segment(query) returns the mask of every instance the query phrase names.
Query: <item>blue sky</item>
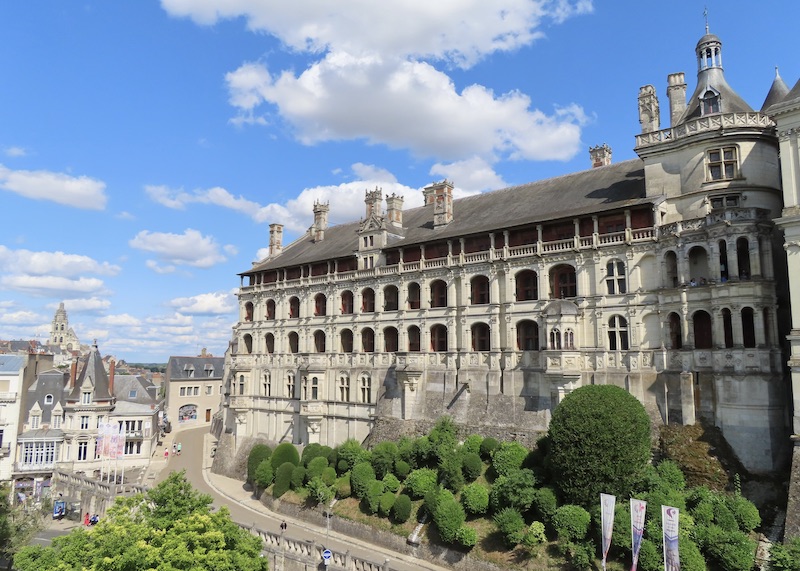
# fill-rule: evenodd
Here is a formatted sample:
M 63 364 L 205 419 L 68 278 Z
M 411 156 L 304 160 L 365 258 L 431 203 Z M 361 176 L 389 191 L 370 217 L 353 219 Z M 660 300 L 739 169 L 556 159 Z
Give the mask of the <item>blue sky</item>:
M 607 142 L 616 161 L 634 158 L 634 135 L 639 132 L 637 97 L 640 85 L 654 84 L 661 103 L 663 128 L 667 126 L 666 76 L 684 70 L 691 95 L 696 77 L 695 43 L 704 33 L 703 9 L 707 5 L 710 30 L 721 38 L 727 82 L 755 109 L 760 109 L 778 67 L 789 88 L 800 78 L 796 40 L 797 0 L 678 2 L 559 0 L 370 1 L 174 0 L 125 2 L 44 0 L 0 3 L 0 205 L 0 339 L 46 339 L 55 309 L 64 301 L 73 329 L 84 344 L 97 339 L 101 352 L 130 361 L 165 362 L 170 355 L 194 355 L 203 348 L 222 356 L 237 318 L 238 275 L 265 254 L 270 222 L 284 223 L 287 245 L 311 225 L 314 200 L 330 201 L 332 225 L 363 216 L 365 189 L 403 194 L 406 208 L 420 205 L 422 186 L 448 177 L 462 196 L 589 168 L 588 147 Z

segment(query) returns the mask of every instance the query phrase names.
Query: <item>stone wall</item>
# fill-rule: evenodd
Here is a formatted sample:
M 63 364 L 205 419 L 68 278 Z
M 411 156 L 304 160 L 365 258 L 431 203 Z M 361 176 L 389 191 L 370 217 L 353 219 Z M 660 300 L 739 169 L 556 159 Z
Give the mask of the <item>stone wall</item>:
M 786 513 L 786 519 L 784 537 L 784 541 L 794 538 L 800 537 L 800 442 L 796 441 L 793 448 L 790 480 Z

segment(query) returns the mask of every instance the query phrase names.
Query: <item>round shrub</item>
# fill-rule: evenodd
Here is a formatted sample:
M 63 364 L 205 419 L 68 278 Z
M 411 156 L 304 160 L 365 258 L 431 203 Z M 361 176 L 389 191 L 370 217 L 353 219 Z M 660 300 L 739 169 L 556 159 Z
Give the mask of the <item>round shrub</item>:
M 462 452 L 466 454 L 468 453 L 472 453 L 480 455 L 480 448 L 482 443 L 484 439 L 482 436 L 476 434 L 472 434 L 465 439 L 462 445 Z
M 321 448 L 322 450 L 322 445 L 318 443 L 311 443 L 303 448 L 301 455 L 301 464 L 307 467 L 310 461 L 318 456 L 322 455 Z
M 369 461 L 369 452 L 363 448 L 361 444 L 356 440 L 351 438 L 341 444 L 336 448 L 339 462 L 345 461 L 347 467 L 345 471 L 350 470 L 357 464 L 365 461 Z M 337 463 L 337 469 L 340 469 L 340 473 L 342 472 Z
M 301 465 L 297 465 L 293 470 L 291 476 L 291 488 L 296 490 L 302 488 L 306 478 L 306 469 Z
M 626 498 L 649 460 L 651 447 L 649 418 L 642 404 L 624 389 L 611 385 L 586 385 L 569 393 L 553 412 L 548 434 L 551 441 L 551 451 L 548 457 L 555 483 L 567 501 L 584 506 L 594 506 L 603 492 Z
M 321 478 L 325 484 L 331 486 L 336 482 L 336 472 L 333 467 L 327 466 L 329 467 L 324 468 L 321 474 Z
M 404 460 L 400 459 L 395 461 L 395 474 L 398 478 L 401 481 L 405 480 L 411 470 L 410 464 Z
M 500 445 L 499 441 L 493 438 L 489 437 L 483 440 L 480 446 L 480 454 L 482 458 L 486 460 L 490 460 L 494 452 Z
M 349 471 L 350 467 L 347 461 L 343 459 L 339 460 L 336 465 L 336 469 L 339 474 L 343 474 Z
M 382 480 L 386 489 L 391 492 L 394 493 L 398 491 L 401 485 L 400 481 L 398 479 L 395 475 L 391 473 L 387 473 Z
M 294 466 L 298 466 L 300 462 L 300 457 L 296 447 L 291 443 L 285 442 L 278 445 L 273 452 L 270 458 L 273 468 L 276 469 L 286 462 L 291 462 Z
M 461 496 L 461 501 L 467 514 L 476 515 L 486 513 L 489 503 L 489 490 L 485 485 L 477 483 L 468 484 L 462 491 Z
M 473 482 L 483 473 L 483 463 L 478 453 L 468 452 L 463 455 L 462 466 L 463 474 L 466 481 Z
M 275 475 L 275 482 L 273 486 L 273 497 L 280 498 L 284 493 L 288 491 L 291 485 L 291 480 L 295 465 L 290 462 L 286 462 L 279 466 Z
M 377 478 L 381 480 L 386 473 L 391 473 L 394 466 L 395 459 L 398 452 L 397 445 L 393 442 L 389 441 L 385 441 L 377 444 L 371 451 L 371 462 Z
M 542 544 L 547 540 L 545 532 L 545 526 L 542 522 L 534 521 L 528 528 L 523 538 L 522 542 L 527 548 L 531 549 Z
M 404 487 L 412 498 L 422 498 L 428 493 L 436 488 L 437 484 L 437 471 L 427 468 L 421 468 L 411 472 L 406 479 L 404 483 Z
M 478 536 L 476 530 L 472 528 L 465 525 L 461 525 L 463 526 L 457 531 L 456 538 L 457 543 L 466 548 L 470 548 L 474 547 L 477 543 Z
M 433 446 L 430 440 L 427 436 L 421 436 L 414 441 L 413 450 L 414 463 L 418 466 L 425 466 L 435 461 Z
M 495 450 L 492 456 L 492 466 L 497 474 L 503 476 L 507 475 L 512 471 L 520 469 L 530 451 L 516 441 L 502 443 L 499 448 Z
M 367 490 L 364 496 L 363 501 L 367 512 L 371 514 L 375 514 L 379 512 L 381 498 L 385 491 L 383 484 L 381 481 L 373 479 L 367 487 Z
M 750 571 L 753 566 L 755 557 L 756 543 L 745 534 L 739 531 L 727 531 L 715 526 L 711 526 L 707 539 L 706 552 L 710 563 L 715 564 L 717 568 L 729 571 Z
M 403 523 L 409 520 L 411 514 L 412 504 L 410 497 L 404 494 L 400 494 L 395 500 L 392 510 L 392 515 L 395 521 L 399 523 Z
M 587 535 L 591 518 L 590 513 L 580 506 L 576 505 L 565 505 L 557 508 L 553 518 L 553 526 L 561 539 L 574 542 L 583 540 Z
M 663 567 L 661 548 L 653 541 L 644 537 L 641 542 L 637 568 L 642 571 L 663 571 L 664 565 Z
M 462 466 L 462 459 L 460 455 L 453 451 L 446 451 L 440 456 L 438 474 L 438 481 L 441 485 L 454 492 L 458 493 L 465 484 Z
M 513 548 L 522 541 L 527 530 L 523 517 L 515 508 L 506 508 L 496 513 L 493 519 L 495 524 L 502 535 L 508 547 Z
M 385 516 L 390 516 L 391 510 L 394 505 L 396 498 L 395 494 L 390 491 L 386 491 L 381 495 L 379 503 L 379 510 L 380 515 Z
M 273 481 L 274 475 L 271 463 L 270 463 L 268 457 L 260 463 L 255 472 L 254 481 L 257 486 L 262 489 L 266 489 Z
M 369 486 L 375 479 L 375 474 L 374 470 L 369 462 L 361 462 L 354 466 L 350 473 L 350 484 L 353 494 L 356 498 L 363 499 Z
M 350 477 L 349 473 L 347 473 L 336 479 L 334 486 L 334 490 L 337 498 L 342 499 L 347 498 L 351 496 L 352 492 L 350 484 Z
M 490 504 L 495 512 L 507 507 L 511 507 L 516 509 L 521 512 L 527 511 L 532 504 L 536 491 L 536 481 L 531 470 L 527 469 L 518 469 L 505 476 L 501 476 L 496 479 L 492 486 L 490 494 Z
M 433 511 L 433 520 L 442 539 L 447 543 L 456 543 L 458 530 L 464 525 L 466 517 L 463 507 L 456 501 L 452 493 L 448 490 L 442 490 L 439 494 L 439 496 Z
M 318 456 L 313 458 L 308 462 L 306 470 L 306 477 L 309 481 L 316 477 L 321 477 L 322 473 L 328 466 L 328 461 L 326 457 Z
M 556 494 L 553 488 L 549 487 L 543 487 L 535 490 L 532 505 L 538 515 L 545 524 L 551 525 L 552 519 L 558 506 L 558 502 Z
M 247 464 L 247 480 L 250 482 L 254 482 L 256 470 L 262 462 L 270 457 L 272 453 L 272 449 L 268 446 L 264 444 L 256 444 L 249 452 Z

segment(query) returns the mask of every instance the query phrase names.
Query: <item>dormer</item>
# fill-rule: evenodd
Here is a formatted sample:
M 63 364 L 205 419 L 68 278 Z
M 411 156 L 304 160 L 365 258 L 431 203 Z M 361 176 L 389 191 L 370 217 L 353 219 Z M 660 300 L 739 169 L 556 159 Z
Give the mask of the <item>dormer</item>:
M 357 253 L 359 269 L 370 269 L 382 264 L 382 250 L 387 244 L 387 224 L 381 208 L 381 203 L 383 199 L 381 189 L 377 188 L 373 191 L 367 191 L 365 195 L 366 217 L 361 221 L 358 232 L 358 244 Z

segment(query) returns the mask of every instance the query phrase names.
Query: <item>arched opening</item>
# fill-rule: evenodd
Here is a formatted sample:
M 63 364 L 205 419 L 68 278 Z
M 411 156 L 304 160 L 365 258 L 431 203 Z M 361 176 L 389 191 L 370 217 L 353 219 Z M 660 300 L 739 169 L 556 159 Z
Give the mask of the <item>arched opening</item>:
M 447 329 L 444 325 L 438 324 L 431 327 L 431 350 L 435 352 L 444 352 L 448 350 L 447 345 Z
M 709 349 L 713 347 L 712 323 L 710 314 L 705 311 L 701 310 L 694 313 L 693 318 L 694 345 L 696 349 Z
M 340 372 L 338 380 L 339 394 L 339 400 L 343 402 L 350 402 L 350 380 L 349 375 L 345 372 Z
M 732 316 L 730 309 L 724 307 L 721 312 L 723 324 L 724 344 L 725 348 L 732 348 L 734 345 L 733 337 Z
M 516 301 L 523 301 L 538 300 L 538 277 L 535 271 L 529 270 L 524 270 L 517 273 L 515 277 L 516 293 Z
M 472 305 L 484 305 L 490 303 L 489 294 L 489 279 L 485 276 L 476 276 L 470 281 L 471 289 L 471 299 Z
M 517 346 L 518 350 L 528 351 L 529 350 L 537 350 L 540 348 L 539 343 L 539 328 L 538 323 L 530 320 L 522 320 L 517 325 Z
M 361 331 L 362 347 L 362 351 L 366 353 L 373 353 L 375 346 L 375 336 L 374 331 L 370 328 L 366 328 Z
M 689 251 L 689 274 L 690 281 L 696 284 L 707 282 L 707 277 L 710 275 L 708 259 L 708 255 L 706 249 L 701 246 L 694 246 Z
M 719 251 L 719 255 L 720 277 L 721 282 L 726 282 L 729 278 L 728 266 L 727 243 L 725 240 L 720 240 L 718 243 Z
M 320 330 L 314 331 L 314 344 L 316 353 L 324 353 L 326 344 L 326 337 L 324 331 Z
M 299 338 L 298 333 L 294 332 L 290 332 L 288 336 L 289 348 L 291 353 L 295 354 L 299 352 Z
M 314 297 L 314 316 L 325 316 L 327 312 L 327 298 L 324 294 L 320 293 Z
M 558 328 L 554 328 L 550 330 L 549 337 L 549 345 L 551 350 L 561 350 L 562 346 L 562 342 L 561 333 Z
M 431 307 L 434 308 L 447 307 L 447 284 L 441 280 L 436 280 L 430 285 L 431 297 Z
M 362 373 L 360 377 L 359 388 L 359 397 L 361 403 L 372 403 L 372 383 L 371 378 L 368 373 Z
M 490 342 L 490 330 L 488 324 L 484 323 L 477 323 L 472 325 L 471 329 L 472 343 L 472 351 L 491 351 Z
M 398 288 L 393 285 L 389 285 L 384 288 L 384 311 L 397 311 L 399 307 L 399 295 Z
M 667 283 L 663 284 L 667 287 L 677 287 L 679 284 L 677 256 L 675 252 L 670 251 L 665 254 L 665 278 Z
M 748 348 L 752 348 L 756 347 L 755 329 L 754 322 L 754 310 L 750 307 L 744 307 L 741 311 L 743 342 L 744 347 Z
M 383 330 L 384 342 L 384 352 L 397 352 L 398 350 L 399 337 L 398 330 L 393 327 L 388 327 Z
M 362 305 L 361 309 L 362 313 L 373 313 L 375 310 L 375 293 L 373 289 L 369 288 L 365 288 L 362 292 Z
M 254 312 L 253 303 L 248 301 L 245 305 L 245 321 L 253 321 L 253 316 Z
M 408 305 L 409 309 L 420 309 L 421 305 L 421 289 L 419 283 L 413 282 L 408 285 Z
M 608 326 L 609 350 L 614 351 L 620 350 L 625 351 L 629 349 L 628 327 L 627 320 L 622 316 L 618 315 L 614 315 L 609 319 Z
M 682 332 L 681 319 L 678 314 L 673 312 L 669 314 L 668 321 L 669 335 L 670 349 L 682 349 Z
M 576 272 L 573 266 L 565 264 L 554 266 L 550 273 L 550 279 L 552 294 L 552 298 L 559 299 L 572 298 L 577 296 L 577 289 Z
M 348 290 L 349 291 L 344 291 L 341 295 L 341 314 L 352 314 L 354 310 L 354 296 L 352 292 Z
M 273 354 L 275 350 L 275 339 L 273 333 L 267 333 L 265 336 L 265 340 L 266 352 L 269 354 Z
M 408 352 L 421 352 L 421 333 L 419 327 L 415 326 L 410 326 L 407 331 L 408 335 Z
M 267 311 L 267 319 L 272 320 L 274 320 L 276 315 L 276 308 L 275 301 L 271 299 L 269 300 L 268 300 L 266 305 Z
M 341 351 L 344 353 L 353 353 L 353 333 L 350 329 L 345 329 L 341 331 L 340 335 Z
M 243 338 L 244 343 L 245 347 L 245 351 L 247 354 L 251 354 L 253 349 L 253 345 L 252 336 L 249 334 L 245 334 Z
M 573 330 L 568 328 L 564 330 L 563 337 L 563 347 L 570 350 L 575 349 L 574 334 Z
M 750 248 L 748 240 L 746 237 L 739 237 L 736 242 L 738 267 L 739 273 L 739 278 L 743 280 L 747 280 L 751 278 L 750 257 Z
M 300 318 L 300 302 L 298 297 L 291 297 L 289 301 L 289 318 Z

